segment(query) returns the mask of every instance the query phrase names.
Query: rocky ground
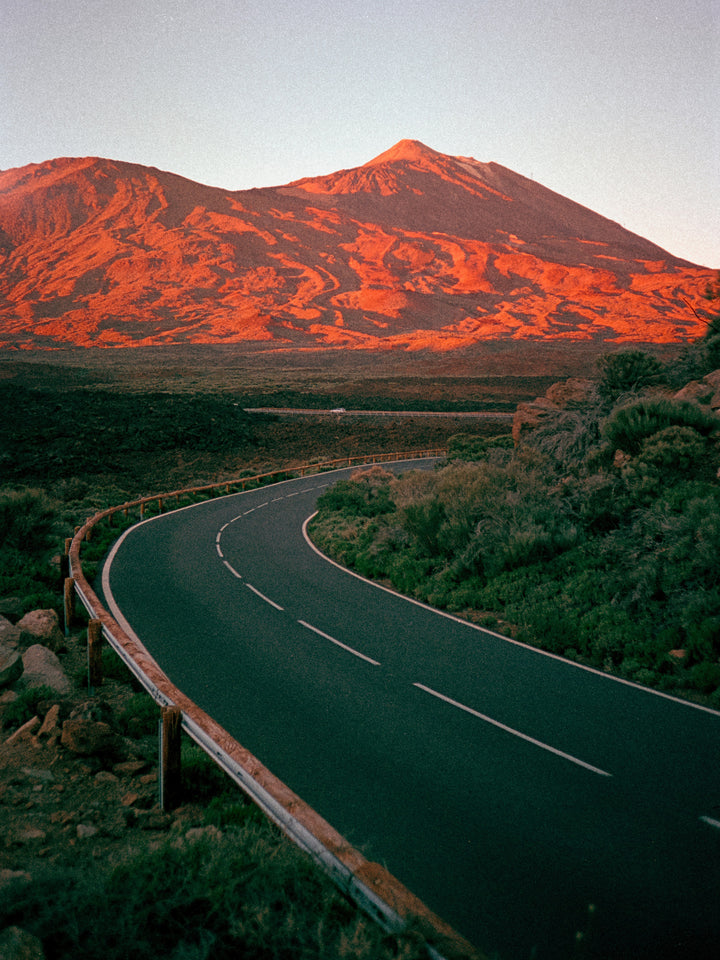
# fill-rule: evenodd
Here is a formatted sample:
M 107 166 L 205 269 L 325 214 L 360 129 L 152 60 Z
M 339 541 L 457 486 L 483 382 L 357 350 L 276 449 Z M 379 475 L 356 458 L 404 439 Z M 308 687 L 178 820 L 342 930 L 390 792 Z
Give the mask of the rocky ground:
M 130 682 L 106 678 L 91 697 L 87 687 L 84 631 L 64 638 L 56 627 L 46 649 L 59 664 L 67 683 L 53 680 L 63 691 L 38 702 L 35 715 L 18 728 L 10 730 L 11 707 L 39 678 L 28 671 L 0 690 L 0 892 L 10 884 L 27 883 L 51 865 L 68 865 L 87 855 L 110 863 L 162 842 L 170 835 L 186 836 L 193 831 L 216 829 L 204 825 L 204 806 L 193 803 L 165 813 L 158 804 L 157 736 L 140 730 L 140 724 L 127 719 L 127 707 L 138 698 Z M 28 636 L 4 618 L 0 618 L 1 647 L 6 661 L 13 650 L 21 653 Z M 0 932 L 0 957 L 16 956 L 6 952 Z M 34 643 L 24 649 L 25 659 L 29 650 L 42 644 Z

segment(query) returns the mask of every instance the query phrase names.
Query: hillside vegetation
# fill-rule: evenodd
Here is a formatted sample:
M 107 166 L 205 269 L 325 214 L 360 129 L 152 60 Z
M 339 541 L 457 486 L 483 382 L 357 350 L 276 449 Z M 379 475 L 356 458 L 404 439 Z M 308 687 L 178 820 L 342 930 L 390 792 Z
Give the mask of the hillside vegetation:
M 412 472 L 398 478 L 377 467 L 363 471 L 325 493 L 310 532 L 315 542 L 333 557 L 368 577 L 388 582 L 398 590 L 545 649 L 649 685 L 720 703 L 720 417 L 704 403 L 674 397 L 679 387 L 720 368 L 720 316 L 709 325 L 707 333 L 671 368 L 639 350 L 609 355 L 601 364 L 601 376 L 589 397 L 548 417 L 516 445 L 508 435 L 485 439 L 457 436 L 451 440 L 448 461 L 434 473 Z

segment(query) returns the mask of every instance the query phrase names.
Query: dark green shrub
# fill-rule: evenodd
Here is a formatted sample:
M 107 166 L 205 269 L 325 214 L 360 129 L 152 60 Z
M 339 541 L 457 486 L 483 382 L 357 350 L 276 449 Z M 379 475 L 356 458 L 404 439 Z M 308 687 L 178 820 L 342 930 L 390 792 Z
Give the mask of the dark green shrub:
M 3 726 L 7 732 L 17 729 L 37 714 L 38 705 L 44 701 L 58 702 L 59 696 L 55 690 L 47 686 L 40 686 L 22 690 L 19 694 L 18 699 L 6 706 L 3 712 Z
M 138 693 L 132 695 L 118 716 L 118 723 L 123 733 L 130 736 L 137 737 L 157 734 L 159 720 L 161 715 L 159 707 L 148 693 Z
M 50 500 L 42 490 L 34 489 L 5 489 L 0 492 L 0 547 L 9 547 L 29 553 L 37 553 L 47 549 L 51 541 L 56 516 L 57 504 Z
M 193 742 L 183 739 L 181 750 L 182 791 L 183 798 L 187 802 L 207 803 L 214 797 L 222 795 L 227 792 L 231 782 L 228 777 L 216 763 L 198 746 Z
M 709 694 L 720 687 L 720 663 L 714 663 L 704 662 L 695 665 L 689 669 L 688 675 L 691 685 L 696 689 L 705 694 Z
M 678 473 L 697 472 L 701 462 L 707 456 L 707 443 L 696 429 L 686 426 L 673 425 L 665 428 L 642 441 L 638 456 L 640 460 L 652 466 L 665 475 Z
M 597 361 L 601 376 L 598 389 L 603 401 L 614 401 L 624 394 L 636 391 L 645 387 L 666 382 L 667 375 L 663 364 L 654 356 L 638 350 L 624 350 L 616 353 L 606 354 Z
M 457 434 L 448 439 L 448 460 L 460 460 L 475 462 L 486 459 L 490 450 L 511 450 L 515 447 L 511 434 L 485 438 L 470 434 Z
M 387 485 L 375 485 L 352 479 L 340 481 L 324 493 L 318 501 L 318 508 L 336 512 L 352 517 L 373 517 L 392 512 L 394 508 Z
M 102 669 L 104 678 L 131 685 L 137 693 L 145 692 L 140 682 L 113 648 L 109 645 L 104 645 L 101 652 Z
M 612 413 L 603 426 L 603 434 L 613 452 L 619 449 L 631 455 L 638 455 L 645 440 L 670 427 L 682 427 L 691 428 L 704 438 L 712 436 L 718 429 L 718 420 L 712 413 L 691 402 L 667 399 L 641 400 L 618 408 Z
M 403 526 L 429 556 L 435 556 L 440 553 L 439 538 L 441 527 L 447 516 L 444 504 L 437 499 L 433 498 L 405 507 L 403 514 Z

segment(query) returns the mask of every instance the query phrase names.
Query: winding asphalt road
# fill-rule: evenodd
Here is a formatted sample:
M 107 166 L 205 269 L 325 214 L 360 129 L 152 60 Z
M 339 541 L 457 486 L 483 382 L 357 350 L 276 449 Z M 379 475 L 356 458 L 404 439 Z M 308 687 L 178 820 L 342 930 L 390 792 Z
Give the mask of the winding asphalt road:
M 717 958 L 720 946 L 720 715 L 613 679 L 499 637 L 363 581 L 320 556 L 307 541 L 303 528 L 323 490 L 350 470 L 294 480 L 208 502 L 148 520 L 129 530 L 115 546 L 103 570 L 103 591 L 109 608 L 142 642 L 169 678 L 357 847 L 382 864 L 464 936 L 500 960 L 563 960 L 578 956 L 617 960 Z M 424 462 L 395 466 L 399 469 L 432 466 Z M 575 933 L 585 931 L 580 955 Z

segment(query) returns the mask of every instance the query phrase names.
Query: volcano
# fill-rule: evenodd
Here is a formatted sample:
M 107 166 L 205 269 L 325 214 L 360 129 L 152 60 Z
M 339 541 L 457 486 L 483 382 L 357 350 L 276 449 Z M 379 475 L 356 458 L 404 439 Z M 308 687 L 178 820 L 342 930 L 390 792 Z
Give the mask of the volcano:
M 703 294 L 714 272 L 678 258 L 598 214 L 498 164 L 442 154 L 415 140 L 405 140 L 361 166 L 279 186 L 232 192 L 200 184 L 154 168 L 97 158 L 63 158 L 0 173 L 0 347 L 7 349 L 245 343 L 269 349 L 453 350 L 494 341 L 591 341 L 601 343 L 680 343 L 701 335 Z

